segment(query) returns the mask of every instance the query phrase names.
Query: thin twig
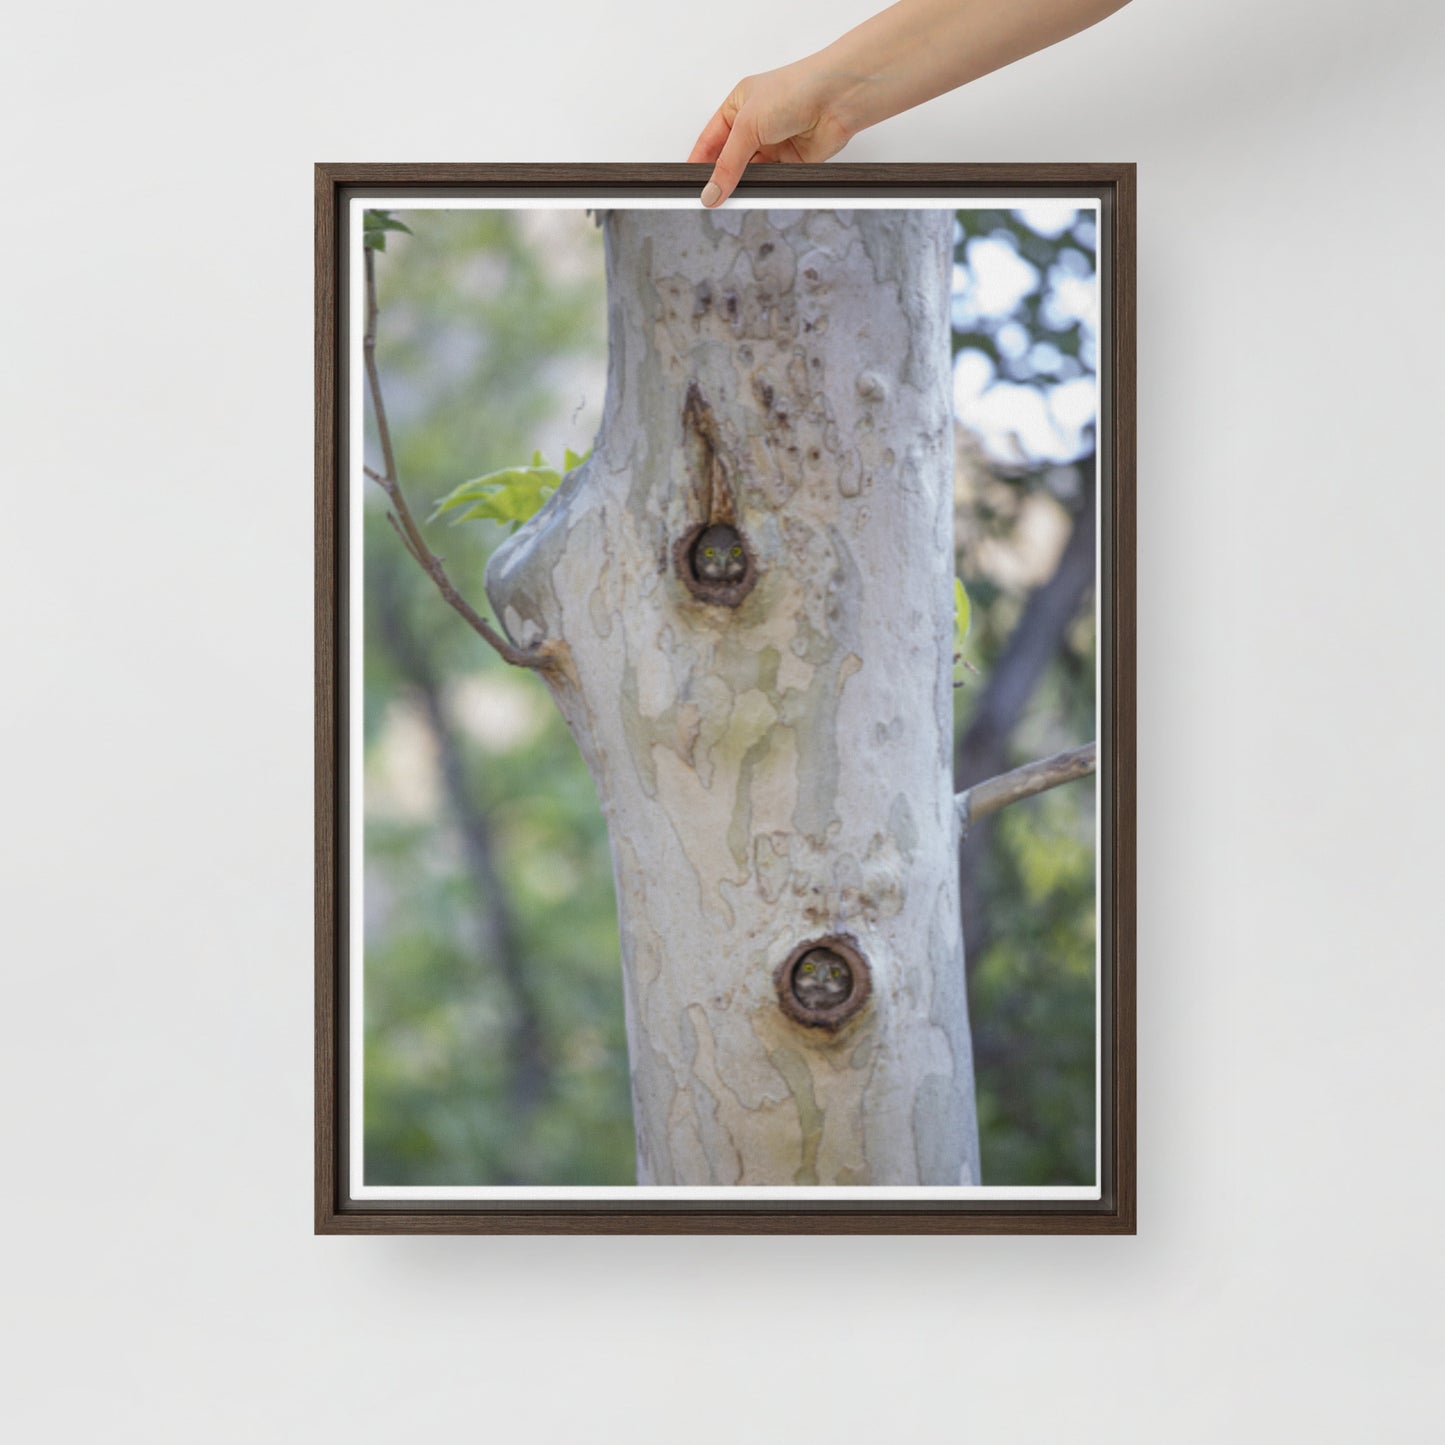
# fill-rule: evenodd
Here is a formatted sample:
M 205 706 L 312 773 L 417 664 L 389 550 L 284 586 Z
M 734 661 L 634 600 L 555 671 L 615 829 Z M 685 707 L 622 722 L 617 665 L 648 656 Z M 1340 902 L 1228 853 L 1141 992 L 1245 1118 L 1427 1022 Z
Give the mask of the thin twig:
M 1092 743 L 1031 763 L 984 781 L 957 795 L 955 801 L 962 833 L 966 834 L 970 825 L 1014 802 L 1092 774 L 1096 771 L 1096 743 Z
M 440 557 L 431 552 L 407 505 L 398 480 L 393 448 L 375 360 L 377 305 L 373 250 L 364 250 L 366 301 L 366 317 L 363 345 L 364 362 L 385 470 L 384 475 L 367 466 L 364 473 L 384 490 L 393 508 L 388 519 L 408 552 L 431 578 L 442 596 L 503 659 L 516 666 L 543 670 L 553 664 L 554 648 L 544 643 L 523 650 L 514 646 L 466 601 L 449 579 Z

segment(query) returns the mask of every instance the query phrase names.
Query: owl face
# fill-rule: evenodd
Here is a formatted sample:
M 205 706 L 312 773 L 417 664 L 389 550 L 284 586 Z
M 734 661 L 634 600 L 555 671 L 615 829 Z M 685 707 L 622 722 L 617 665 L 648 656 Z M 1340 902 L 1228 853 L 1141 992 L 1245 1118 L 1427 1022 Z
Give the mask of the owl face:
M 692 564 L 695 577 L 700 581 L 729 583 L 739 580 L 746 572 L 746 558 L 739 534 L 732 526 L 717 523 L 705 529 L 695 543 L 692 554 Z
M 851 967 L 840 955 L 828 949 L 820 948 L 808 951 L 795 965 L 792 976 L 792 991 L 799 1004 L 810 1011 L 821 1011 L 835 1008 L 846 1000 L 852 991 L 853 979 Z

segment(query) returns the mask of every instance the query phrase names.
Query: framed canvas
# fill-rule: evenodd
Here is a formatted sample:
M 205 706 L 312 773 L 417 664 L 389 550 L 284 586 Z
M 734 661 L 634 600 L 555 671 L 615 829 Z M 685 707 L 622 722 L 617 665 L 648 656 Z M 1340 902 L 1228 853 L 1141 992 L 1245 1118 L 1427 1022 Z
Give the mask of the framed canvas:
M 1134 1232 L 1134 1156 L 1134 167 L 1013 165 L 755 166 L 719 211 L 699 206 L 705 166 L 320 165 L 316 171 L 316 1231 L 321 1232 Z

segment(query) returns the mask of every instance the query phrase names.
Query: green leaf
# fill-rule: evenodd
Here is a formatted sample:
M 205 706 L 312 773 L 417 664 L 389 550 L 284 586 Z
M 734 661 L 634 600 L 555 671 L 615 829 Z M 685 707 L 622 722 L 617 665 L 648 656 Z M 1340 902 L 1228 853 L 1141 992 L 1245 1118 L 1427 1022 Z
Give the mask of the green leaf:
M 961 650 L 968 635 L 971 625 L 971 603 L 967 592 L 961 579 L 955 578 L 954 598 L 955 602 L 955 622 L 954 643 L 955 651 Z
M 386 233 L 397 231 L 411 234 L 409 228 L 402 223 L 391 218 L 390 212 L 382 211 L 368 210 L 364 212 L 363 243 L 365 249 L 384 252 L 386 248 Z
M 555 469 L 542 465 L 504 469 L 462 484 L 438 502 L 432 516 L 433 520 L 444 512 L 465 508 L 453 522 L 482 519 L 519 524 L 537 513 L 561 481 L 561 476 Z
M 389 212 L 367 211 L 364 215 L 364 229 L 380 231 L 395 231 L 413 235 L 408 226 L 403 223 L 392 218 Z
M 537 513 L 560 484 L 564 474 L 573 471 L 590 457 L 591 449 L 580 455 L 566 447 L 562 472 L 545 464 L 540 450 L 533 451 L 531 465 L 505 468 L 461 484 L 437 503 L 430 520 L 434 520 L 445 512 L 457 512 L 451 519 L 455 523 L 470 520 L 490 520 L 516 527 Z

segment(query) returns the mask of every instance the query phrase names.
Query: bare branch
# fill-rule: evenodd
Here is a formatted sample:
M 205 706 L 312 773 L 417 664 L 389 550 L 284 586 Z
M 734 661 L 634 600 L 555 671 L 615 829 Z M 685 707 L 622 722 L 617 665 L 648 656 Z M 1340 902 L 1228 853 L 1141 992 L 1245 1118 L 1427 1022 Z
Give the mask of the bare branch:
M 516 666 L 544 670 L 555 665 L 556 644 L 545 642 L 526 649 L 516 648 L 467 602 L 449 579 L 440 557 L 431 551 L 406 502 L 398 480 L 393 448 L 375 360 L 377 305 L 373 250 L 364 250 L 366 301 L 366 317 L 363 344 L 364 362 L 385 470 L 384 475 L 367 466 L 364 473 L 382 488 L 394 509 L 388 519 L 409 553 L 432 579 L 442 596 L 504 660 Z
M 1092 743 L 1025 765 L 1009 772 L 986 780 L 957 795 L 955 801 L 962 833 L 966 834 L 971 824 L 1017 801 L 1092 774 L 1096 771 L 1097 743 Z
M 968 729 L 958 746 L 955 764 L 956 790 L 1006 772 L 1010 761 L 1010 740 L 1051 662 L 1060 656 L 1068 630 L 1095 583 L 1096 498 L 1093 484 L 1094 458 L 1091 454 L 1074 464 L 1082 489 L 1082 504 L 1073 517 L 1069 537 L 1051 578 L 1031 593 L 1020 619 L 999 656 L 993 662 L 976 701 Z M 984 859 L 990 851 L 990 834 L 998 818 L 986 817 L 963 831 L 959 856 L 959 874 L 967 960 L 981 960 L 990 944 L 994 911 L 982 883 Z

